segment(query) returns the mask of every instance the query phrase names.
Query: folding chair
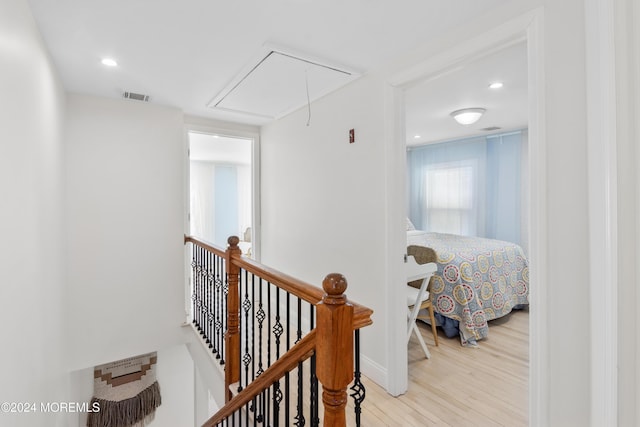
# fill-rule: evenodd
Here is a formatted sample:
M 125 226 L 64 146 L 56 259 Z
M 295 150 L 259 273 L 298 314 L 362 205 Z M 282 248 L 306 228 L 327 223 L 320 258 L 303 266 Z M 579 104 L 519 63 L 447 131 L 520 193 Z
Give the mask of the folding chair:
M 428 290 L 427 289 L 430 279 L 437 270 L 437 265 L 434 263 L 418 264 L 413 256 L 407 256 L 406 269 L 407 283 L 418 280 L 423 280 L 419 289 L 406 284 L 406 292 L 408 311 L 407 345 L 410 339 L 412 330 L 414 331 L 420 343 L 427 358 L 430 358 L 430 353 L 416 323 L 420 309 L 428 309 L 435 342 L 438 346 L 438 338 L 433 308 Z

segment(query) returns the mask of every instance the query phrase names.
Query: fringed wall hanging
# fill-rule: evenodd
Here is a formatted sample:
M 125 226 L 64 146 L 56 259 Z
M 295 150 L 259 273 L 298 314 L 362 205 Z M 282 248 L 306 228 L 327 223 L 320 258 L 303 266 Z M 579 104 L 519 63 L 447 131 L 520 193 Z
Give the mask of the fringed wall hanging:
M 155 352 L 98 366 L 94 370 L 94 395 L 90 405 L 99 404 L 100 410 L 88 414 L 87 427 L 143 427 L 153 420 L 156 408 L 161 404 L 160 388 L 156 378 L 157 355 Z

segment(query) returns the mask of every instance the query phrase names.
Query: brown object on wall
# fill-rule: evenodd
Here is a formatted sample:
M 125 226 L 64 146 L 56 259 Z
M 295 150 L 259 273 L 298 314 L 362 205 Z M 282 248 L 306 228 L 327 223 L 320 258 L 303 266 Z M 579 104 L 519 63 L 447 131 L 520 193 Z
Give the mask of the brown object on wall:
M 155 352 L 98 366 L 94 370 L 94 396 L 91 401 L 90 408 L 99 408 L 99 410 L 88 413 L 87 427 L 117 427 L 144 426 L 152 420 L 156 409 L 161 403 L 160 389 L 156 377 L 157 354 Z

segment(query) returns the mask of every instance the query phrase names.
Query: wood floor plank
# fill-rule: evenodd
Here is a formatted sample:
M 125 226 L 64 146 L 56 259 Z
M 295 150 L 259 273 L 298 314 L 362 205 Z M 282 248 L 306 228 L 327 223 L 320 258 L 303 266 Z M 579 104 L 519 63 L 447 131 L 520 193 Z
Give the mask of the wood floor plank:
M 367 390 L 362 415 L 362 426 L 398 426 L 407 427 L 442 426 L 447 427 L 472 426 L 477 427 L 502 426 L 515 427 L 528 425 L 528 345 L 529 315 L 528 310 L 516 310 L 509 315 L 490 322 L 488 339 L 480 341 L 478 348 L 463 348 L 458 338 L 449 339 L 439 330 L 439 344 L 436 348 L 429 325 L 420 324 L 420 329 L 432 355 L 431 359 L 425 359 L 417 339 L 412 337 L 408 350 L 409 389 L 406 394 L 395 398 L 389 395 L 381 387 L 366 378 L 362 379 Z

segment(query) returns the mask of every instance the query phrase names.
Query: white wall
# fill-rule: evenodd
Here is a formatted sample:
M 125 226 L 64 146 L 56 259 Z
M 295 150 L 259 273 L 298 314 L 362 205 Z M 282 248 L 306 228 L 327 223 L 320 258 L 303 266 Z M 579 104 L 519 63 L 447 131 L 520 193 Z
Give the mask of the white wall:
M 62 214 L 63 180 L 62 132 L 64 117 L 64 92 L 34 22 L 26 0 L 0 1 L 0 237 L 0 331 L 2 338 L 0 357 L 0 402 L 45 402 L 67 400 L 67 383 L 63 371 L 63 355 L 62 297 L 64 290 L 63 251 L 64 222 Z M 0 414 L 0 424 L 15 426 L 65 426 L 64 417 L 53 414 Z
M 224 367 L 219 364 L 219 360 L 215 359 L 212 354 L 210 349 L 202 342 L 198 333 L 190 328 L 188 332 L 189 340 L 187 347 L 194 364 L 194 409 L 195 425 L 200 426 L 206 421 L 225 404 L 224 371 Z
M 547 189 L 547 246 L 545 250 L 548 276 L 539 278 L 547 281 L 549 299 L 545 301 L 549 330 L 540 332 L 548 338 L 548 388 L 549 421 L 554 425 L 587 425 L 591 415 L 584 409 L 590 406 L 590 335 L 584 324 L 589 317 L 588 272 L 585 268 L 589 256 L 587 167 L 586 126 L 586 92 L 584 6 L 582 1 L 573 0 L 564 2 L 545 1 L 544 27 L 545 99 Z
M 311 123 L 307 128 L 307 110 L 301 110 L 263 128 L 261 133 L 262 239 L 262 262 L 268 265 L 320 287 L 325 276 L 333 271 L 345 275 L 349 284 L 347 294 L 349 298 L 374 309 L 374 326 L 365 328 L 362 333 L 363 352 L 375 365 L 386 366 L 386 310 L 384 290 L 385 284 L 385 185 L 384 113 L 384 93 L 379 81 L 364 76 L 358 81 L 325 98 L 313 103 Z M 355 129 L 355 143 L 349 144 L 349 129 Z
M 305 111 L 299 111 L 264 128 L 262 134 L 263 201 L 263 259 L 265 263 L 318 284 L 324 273 L 335 270 L 345 273 L 350 282 L 349 297 L 375 309 L 374 325 L 366 329 L 362 353 L 387 369 L 384 350 L 391 340 L 386 328 L 385 288 L 395 284 L 385 282 L 385 270 L 394 268 L 396 256 L 386 258 L 383 249 L 389 206 L 403 202 L 404 188 L 385 195 L 384 167 L 389 166 L 389 178 L 403 174 L 395 160 L 386 160 L 382 137 L 388 129 L 384 127 L 383 114 L 393 115 L 393 111 L 384 113 L 380 99 L 388 77 L 492 29 L 534 7 L 543 6 L 543 41 L 541 59 L 544 76 L 543 96 L 546 150 L 542 161 L 546 166 L 546 208 L 541 222 L 547 224 L 541 250 L 547 274 L 536 281 L 547 286 L 549 298 L 538 302 L 546 306 L 546 316 L 541 323 L 550 329 L 539 331 L 549 372 L 540 373 L 545 379 L 542 398 L 543 414 L 542 425 L 588 425 L 590 397 L 589 324 L 588 271 L 585 267 L 588 258 L 587 185 L 585 106 L 585 43 L 584 8 L 582 0 L 531 2 L 517 1 L 437 40 L 425 41 L 424 47 L 402 58 L 396 63 L 312 104 L 312 125 L 305 128 Z M 346 142 L 347 130 L 355 127 L 357 143 L 351 146 Z M 531 181 L 545 182 L 532 174 Z M 398 221 L 399 234 L 403 232 Z
M 72 371 L 172 346 L 184 341 L 179 326 L 185 320 L 184 305 L 183 227 L 184 193 L 183 120 L 181 110 L 126 100 L 117 100 L 70 94 L 68 98 L 68 113 L 66 146 L 67 168 L 66 172 L 68 235 L 67 240 L 69 285 L 66 304 L 69 354 L 68 365 Z

